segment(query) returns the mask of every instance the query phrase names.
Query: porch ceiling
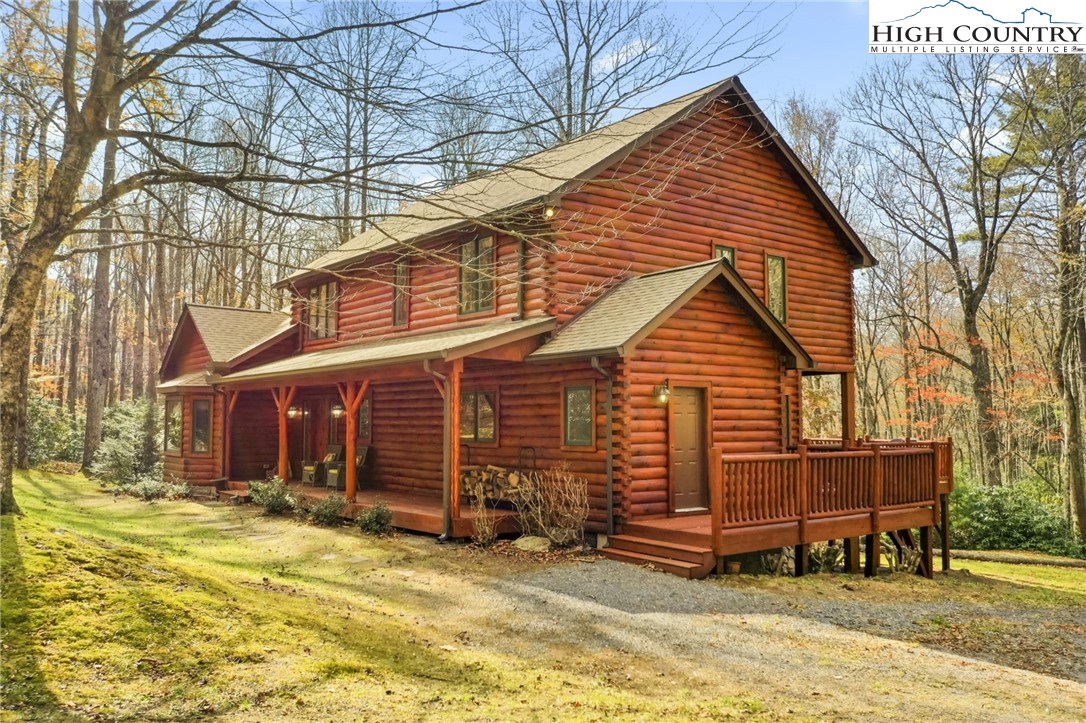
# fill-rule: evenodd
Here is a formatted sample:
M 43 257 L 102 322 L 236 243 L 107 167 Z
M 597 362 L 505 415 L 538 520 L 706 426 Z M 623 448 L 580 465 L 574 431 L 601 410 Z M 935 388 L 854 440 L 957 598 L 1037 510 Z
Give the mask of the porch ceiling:
M 490 350 L 503 345 L 523 340 L 552 330 L 556 323 L 552 317 L 510 321 L 506 320 L 476 326 L 388 339 L 300 354 L 224 376 L 216 383 L 227 384 L 263 380 L 292 379 L 338 371 L 349 371 L 388 366 L 411 362 L 451 360 Z

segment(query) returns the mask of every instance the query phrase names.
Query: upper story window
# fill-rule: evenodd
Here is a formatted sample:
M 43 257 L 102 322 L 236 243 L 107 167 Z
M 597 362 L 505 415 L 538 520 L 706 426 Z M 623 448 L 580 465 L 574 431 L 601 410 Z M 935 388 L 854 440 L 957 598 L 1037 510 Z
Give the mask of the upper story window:
M 409 314 L 410 270 L 409 260 L 404 259 L 396 262 L 394 272 L 392 306 L 392 322 L 394 326 L 400 326 L 408 323 Z
M 766 260 L 766 305 L 776 318 L 783 323 L 787 323 L 787 281 L 786 260 L 783 256 L 767 255 Z
M 735 267 L 735 248 L 733 247 L 722 245 L 714 245 L 714 258 L 723 258 L 730 266 Z
M 183 417 L 182 401 L 178 399 L 167 399 L 165 403 L 164 444 L 164 452 L 180 452 L 182 441 Z
M 491 235 L 474 239 L 460 246 L 459 260 L 460 266 L 459 307 L 460 313 L 471 313 L 493 309 L 494 301 L 494 240 Z
M 337 285 L 334 281 L 310 289 L 307 306 L 308 320 L 308 335 L 310 339 L 335 338 L 337 330 Z

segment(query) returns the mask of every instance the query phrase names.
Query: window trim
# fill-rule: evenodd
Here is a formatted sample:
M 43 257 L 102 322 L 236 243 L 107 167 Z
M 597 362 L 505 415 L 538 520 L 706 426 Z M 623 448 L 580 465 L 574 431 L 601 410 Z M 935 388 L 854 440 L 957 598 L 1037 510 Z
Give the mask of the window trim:
M 411 267 L 409 259 L 401 259 L 394 262 L 392 300 L 392 326 L 397 327 L 409 326 L 410 318 L 410 289 Z
M 490 394 L 493 399 L 494 421 L 494 434 L 493 439 L 478 439 L 478 403 L 475 404 L 475 430 L 476 438 L 466 438 L 460 435 L 459 439 L 460 445 L 467 445 L 498 446 L 500 441 L 500 390 L 497 386 L 492 388 L 482 388 L 460 389 L 460 416 L 464 413 L 466 395 Z M 460 419 L 457 418 L 457 433 L 460 434 Z
M 723 258 L 733 269 L 736 268 L 736 254 L 737 252 L 735 247 L 722 244 L 713 244 L 713 257 L 718 259 Z M 727 254 L 721 253 L 723 252 L 730 252 Z
M 497 244 L 494 234 L 482 234 L 460 244 L 457 250 L 458 276 L 458 293 L 457 306 L 458 316 L 473 316 L 494 313 L 497 307 L 496 299 L 497 287 L 495 275 L 497 262 Z M 465 277 L 468 271 L 481 275 L 471 283 L 477 286 L 486 285 L 485 302 L 480 302 L 477 297 L 475 308 L 465 308 L 465 293 L 469 285 Z M 484 261 L 488 267 L 484 270 L 472 268 L 465 261 L 465 250 L 475 249 L 471 255 L 477 264 L 484 262 L 483 255 L 479 250 L 479 245 L 488 239 L 490 243 L 490 257 Z
M 766 253 L 765 258 L 765 295 L 764 299 L 766 307 L 781 324 L 788 324 L 788 281 L 787 258 L 783 255 Z M 782 317 L 777 317 L 773 310 L 771 295 L 772 291 L 770 269 L 771 260 L 776 259 L 781 261 L 781 297 Z
M 333 280 L 310 288 L 306 296 L 306 316 L 307 338 L 312 340 L 338 339 L 338 307 L 339 303 L 338 282 Z M 319 310 L 323 312 L 319 320 L 315 320 L 314 313 L 315 305 L 319 305 Z M 318 298 L 314 298 L 315 293 Z
M 184 398 L 180 396 L 167 397 L 164 402 L 163 448 L 164 454 L 180 456 L 184 453 Z M 169 448 L 169 425 L 170 417 L 169 410 L 171 405 L 177 405 L 180 409 L 178 446 L 174 448 Z
M 214 401 L 211 397 L 199 396 L 193 396 L 190 401 L 190 417 L 192 421 L 189 450 L 191 455 L 208 456 L 214 454 L 214 433 L 215 429 L 214 418 Z M 196 450 L 196 429 L 197 425 L 196 420 L 196 404 L 202 402 L 206 402 L 208 406 L 208 425 L 207 434 L 208 445 L 206 450 Z
M 597 447 L 597 396 L 596 381 L 591 379 L 565 381 L 561 386 L 560 443 L 561 450 L 578 451 L 595 451 Z M 586 443 L 570 442 L 567 436 L 568 424 L 567 390 L 572 388 L 577 389 L 589 388 L 591 396 L 591 414 L 590 433 L 591 441 Z

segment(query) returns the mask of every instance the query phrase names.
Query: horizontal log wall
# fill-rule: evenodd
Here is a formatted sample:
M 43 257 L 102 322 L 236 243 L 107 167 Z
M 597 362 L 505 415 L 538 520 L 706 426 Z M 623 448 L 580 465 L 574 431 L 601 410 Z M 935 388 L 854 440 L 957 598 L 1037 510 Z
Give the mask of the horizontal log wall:
M 382 254 L 367 262 L 364 268 L 344 274 L 339 280 L 337 336 L 329 339 L 309 339 L 307 330 L 302 332 L 305 351 L 358 343 L 392 334 L 434 331 L 470 322 L 484 322 L 514 315 L 518 312 L 519 247 L 517 239 L 507 235 L 497 235 L 495 239 L 495 296 L 493 309 L 466 315 L 459 314 L 460 266 L 458 252 L 460 242 L 475 237 L 476 233 L 459 232 L 448 235 L 440 241 L 424 244 L 421 252 L 411 259 L 407 325 L 393 326 L 392 319 L 395 262 L 398 256 Z M 542 289 L 532 292 L 536 298 L 541 297 Z M 299 290 L 303 297 L 309 292 L 303 288 Z M 295 316 L 299 316 L 301 308 L 296 305 Z
M 852 308 L 852 271 L 847 252 L 807 193 L 769 149 L 760 147 L 748 123 L 719 102 L 675 126 L 561 201 L 559 251 L 549 261 L 555 277 L 553 307 L 562 323 L 585 306 L 585 287 L 611 284 L 623 277 L 710 259 L 715 244 L 735 247 L 738 273 L 765 300 L 765 254 L 783 255 L 787 260 L 788 328 L 826 371 L 853 367 Z
M 587 482 L 590 507 L 589 530 L 604 531 L 607 517 L 606 476 L 606 382 L 592 367 L 587 359 L 541 365 L 523 365 L 469 360 L 462 381 L 463 390 L 496 390 L 499 398 L 498 444 L 462 443 L 462 464 L 490 464 L 506 468 L 543 470 L 563 465 Z M 563 446 L 563 385 L 580 383 L 591 384 L 595 387 L 595 444 L 591 446 Z M 613 361 L 606 364 L 614 376 L 617 372 Z
M 624 510 L 629 517 L 668 514 L 670 505 L 668 484 L 669 462 L 667 407 L 658 404 L 652 391 L 667 378 L 672 386 L 683 386 L 682 377 L 708 382 L 712 384 L 713 438 L 710 444 L 731 452 L 781 452 L 782 436 L 781 387 L 782 371 L 778 351 L 721 284 L 714 284 L 700 293 L 641 343 L 625 368 L 625 414 L 628 418 L 625 434 L 624 458 L 629 458 L 623 471 L 628 480 Z
M 263 480 L 265 465 L 275 471 L 278 460 L 278 413 L 270 392 L 265 390 L 241 392 L 231 416 L 231 478 L 239 480 Z

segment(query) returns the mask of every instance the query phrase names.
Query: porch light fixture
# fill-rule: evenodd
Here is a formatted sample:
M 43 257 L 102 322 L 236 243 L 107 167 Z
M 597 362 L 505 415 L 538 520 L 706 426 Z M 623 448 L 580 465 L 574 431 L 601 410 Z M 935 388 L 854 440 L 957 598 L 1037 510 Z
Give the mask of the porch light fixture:
M 295 419 L 301 416 L 301 409 L 296 406 L 292 406 L 287 409 L 286 416 L 290 419 Z
M 544 209 L 544 214 L 545 218 L 553 218 L 556 214 L 557 210 L 555 206 L 546 206 Z
M 343 406 L 339 404 L 334 404 L 331 408 L 331 414 L 334 418 L 338 419 L 343 416 L 345 410 Z
M 654 395 L 658 404 L 662 406 L 667 404 L 671 395 L 671 392 L 669 386 L 669 380 L 665 379 L 663 383 L 654 387 Z

